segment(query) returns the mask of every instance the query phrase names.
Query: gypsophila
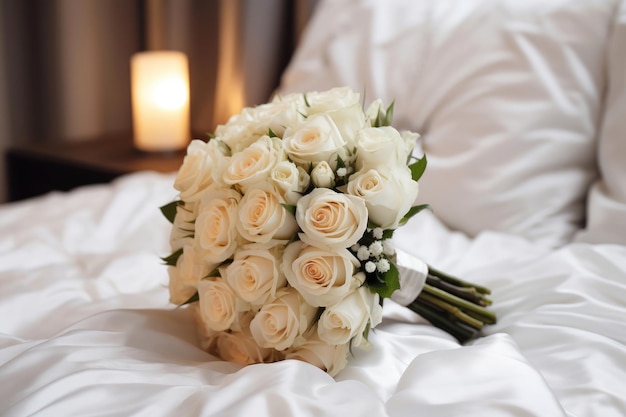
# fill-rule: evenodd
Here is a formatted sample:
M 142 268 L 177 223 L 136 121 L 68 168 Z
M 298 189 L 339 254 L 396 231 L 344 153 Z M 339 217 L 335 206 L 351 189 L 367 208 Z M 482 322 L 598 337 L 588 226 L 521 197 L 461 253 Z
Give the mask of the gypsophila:
M 362 261 L 364 261 L 370 258 L 371 255 L 369 250 L 368 247 L 363 245 L 358 248 L 357 254 L 357 258 Z M 367 272 L 371 272 L 373 271 L 369 271 Z
M 383 252 L 383 246 L 381 242 L 377 240 L 370 244 L 369 249 L 370 256 L 375 257 L 376 257 L 380 256 Z
M 382 258 L 376 262 L 376 266 L 377 270 L 381 273 L 384 273 L 390 270 L 390 264 L 388 260 L 384 258 Z
M 395 255 L 395 248 L 391 239 L 386 239 L 382 241 L 383 249 L 383 253 L 387 256 L 391 256 Z

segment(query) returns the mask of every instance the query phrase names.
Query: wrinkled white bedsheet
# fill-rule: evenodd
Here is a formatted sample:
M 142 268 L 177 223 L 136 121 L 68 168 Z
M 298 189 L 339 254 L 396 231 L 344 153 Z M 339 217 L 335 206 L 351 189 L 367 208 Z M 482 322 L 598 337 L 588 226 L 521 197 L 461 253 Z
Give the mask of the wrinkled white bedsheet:
M 175 197 L 170 174 L 140 173 L 121 178 L 113 184 L 83 188 L 67 194 L 58 193 L 0 207 L 0 415 L 7 416 L 326 416 L 573 416 L 614 417 L 626 415 L 626 250 L 625 246 L 574 244 L 555 250 L 534 246 L 517 237 L 485 232 L 473 240 L 447 230 L 431 213 L 422 213 L 397 234 L 398 245 L 440 268 L 491 287 L 499 323 L 486 329 L 486 336 L 464 346 L 391 301 L 385 304 L 385 321 L 371 334 L 372 351 L 355 350 L 349 366 L 334 379 L 309 364 L 291 361 L 242 367 L 217 360 L 198 347 L 191 315 L 184 309 L 176 309 L 168 303 L 167 274 L 158 257 L 167 254 L 169 225 L 157 208 Z

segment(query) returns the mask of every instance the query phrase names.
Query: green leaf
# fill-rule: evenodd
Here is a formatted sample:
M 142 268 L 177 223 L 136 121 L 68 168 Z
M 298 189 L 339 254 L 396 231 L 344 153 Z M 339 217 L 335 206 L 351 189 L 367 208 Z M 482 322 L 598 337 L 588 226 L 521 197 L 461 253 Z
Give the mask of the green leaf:
M 294 216 L 295 216 L 296 208 L 296 206 L 286 204 L 282 203 L 281 202 L 281 206 L 287 210 L 288 212 Z
M 177 206 L 181 205 L 185 205 L 184 204 L 181 200 L 175 200 L 161 207 L 160 208 L 160 209 L 162 213 L 170 223 L 173 223 L 176 215 L 176 210 Z
M 394 233 L 395 229 L 387 229 L 383 230 L 383 240 L 392 238 Z
M 179 307 L 199 301 L 199 293 L 196 291 L 194 295 L 193 295 L 186 301 L 179 305 L 177 306 Z
M 401 226 L 405 224 L 415 215 L 421 211 L 425 209 L 427 209 L 432 210 L 430 205 L 428 204 L 422 204 L 424 205 L 413 206 L 405 215 L 400 221 L 399 224 Z
M 304 101 L 307 108 L 311 107 L 311 106 L 308 100 L 306 93 L 304 94 L 303 95 Z
M 363 336 L 365 340 L 368 340 L 370 329 L 371 331 L 371 321 L 368 321 L 368 322 L 363 332 Z
M 269 130 L 268 135 L 271 138 L 278 137 L 278 136 L 271 128 L 267 129 Z
M 166 265 L 171 266 L 176 266 L 176 264 L 179 258 L 182 254 L 183 253 L 183 249 L 181 248 L 167 257 L 161 258 L 164 261 Z
M 346 167 L 345 162 L 341 156 L 337 155 L 337 160 L 336 158 L 337 164 L 337 169 L 341 168 L 345 168 Z
M 384 126 L 390 126 L 392 123 L 393 115 L 395 100 L 394 100 L 387 109 L 385 114 L 384 121 Z
M 425 154 L 423 157 L 415 162 L 409 166 L 412 175 L 412 179 L 417 182 L 421 177 L 425 171 L 427 166 L 427 159 Z
M 378 276 L 377 278 L 383 278 L 381 279 L 377 279 L 373 282 L 368 281 L 368 285 L 373 292 L 378 293 L 381 298 L 389 298 L 393 292 L 400 288 L 399 272 L 397 268 L 394 263 L 390 262 L 390 269 L 382 277 Z

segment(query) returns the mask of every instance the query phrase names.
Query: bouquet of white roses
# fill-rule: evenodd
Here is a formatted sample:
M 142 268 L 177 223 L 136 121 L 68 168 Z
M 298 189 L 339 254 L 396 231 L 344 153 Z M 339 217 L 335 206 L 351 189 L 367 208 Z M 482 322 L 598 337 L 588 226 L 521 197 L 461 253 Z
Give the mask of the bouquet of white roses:
M 391 239 L 394 231 L 426 206 L 415 206 L 419 179 L 426 167 L 426 157 L 412 157 L 419 134 L 391 127 L 393 104 L 386 109 L 378 99 L 364 109 L 358 94 L 346 87 L 327 91 L 287 95 L 260 106 L 247 108 L 216 129 L 207 141 L 193 139 L 174 183 L 180 198 L 161 209 L 173 225 L 171 235 L 172 254 L 164 259 L 169 268 L 171 302 L 195 308 L 203 348 L 222 359 L 247 364 L 293 358 L 307 361 L 334 375 L 345 366 L 351 347 L 368 347 L 368 331 L 381 322 L 383 299 L 397 295 L 411 309 L 463 341 L 475 335 L 484 324 L 495 322 L 495 316 L 484 307 L 489 306 L 488 290 L 443 274 L 394 249 Z

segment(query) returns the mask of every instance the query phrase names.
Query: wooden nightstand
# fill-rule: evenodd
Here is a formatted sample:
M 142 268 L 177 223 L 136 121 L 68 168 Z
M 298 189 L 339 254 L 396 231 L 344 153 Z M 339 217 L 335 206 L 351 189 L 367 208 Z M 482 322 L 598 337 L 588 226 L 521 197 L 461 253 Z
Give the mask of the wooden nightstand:
M 143 153 L 134 149 L 130 133 L 103 137 L 92 140 L 77 142 L 63 142 L 28 144 L 10 147 L 5 153 L 8 201 L 14 201 L 35 196 L 54 190 L 66 191 L 82 185 L 108 182 L 124 174 L 147 170 L 166 173 L 177 171 L 182 163 L 186 151 L 159 154 Z

